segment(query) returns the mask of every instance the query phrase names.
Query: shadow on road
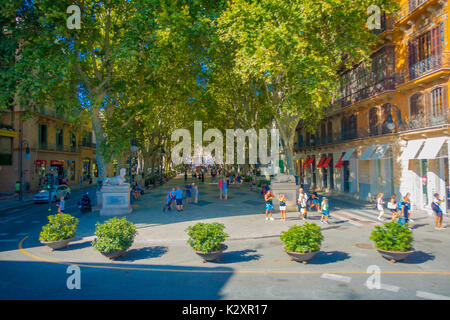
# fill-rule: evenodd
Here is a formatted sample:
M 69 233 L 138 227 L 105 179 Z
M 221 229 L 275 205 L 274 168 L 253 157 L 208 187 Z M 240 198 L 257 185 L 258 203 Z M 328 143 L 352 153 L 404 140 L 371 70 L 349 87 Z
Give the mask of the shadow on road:
M 419 264 L 424 263 L 428 261 L 436 259 L 435 258 L 435 256 L 429 253 L 428 253 L 421 251 L 416 251 L 412 253 L 403 261 L 398 261 L 401 262 L 411 264 Z
M 165 254 L 168 250 L 168 247 L 164 246 L 156 246 L 152 247 L 148 247 L 133 249 L 129 250 L 125 255 L 115 260 L 120 261 L 132 261 L 145 259 L 150 258 L 156 258 L 160 257 Z
M 256 250 L 249 249 L 238 251 L 224 252 L 221 257 L 220 262 L 222 264 L 244 262 L 255 260 L 259 260 L 261 256 L 260 254 L 251 254 L 257 252 Z
M 312 260 L 308 261 L 308 264 L 317 264 L 319 265 L 324 264 L 333 263 L 349 259 L 351 257 L 348 253 L 340 251 L 320 251 L 320 252 L 316 254 Z

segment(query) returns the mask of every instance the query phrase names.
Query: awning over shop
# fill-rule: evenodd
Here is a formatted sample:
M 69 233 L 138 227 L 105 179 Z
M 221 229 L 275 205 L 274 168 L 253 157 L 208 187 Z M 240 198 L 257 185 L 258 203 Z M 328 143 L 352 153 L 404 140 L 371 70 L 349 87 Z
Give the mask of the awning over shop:
M 344 162 L 343 159 L 344 155 L 342 155 L 339 160 L 335 166 L 335 168 L 341 168 Z
M 384 145 L 379 145 L 372 156 L 372 159 L 379 159 L 383 158 L 383 157 L 390 146 L 389 144 L 382 144 Z
M 317 168 L 321 168 L 323 165 L 326 159 L 326 157 L 322 157 L 317 165 Z
M 309 168 L 310 167 L 314 160 L 314 158 L 310 158 L 307 163 L 306 167 Z
M 425 140 L 425 143 L 423 148 L 417 159 L 435 159 L 441 148 L 448 138 L 446 137 L 437 137 L 433 138 L 429 138 Z
M 306 167 L 310 159 L 311 158 L 306 158 L 303 164 L 303 167 Z
M 345 153 L 344 158 L 343 156 L 342 161 L 349 161 L 351 157 L 355 151 L 355 148 L 350 148 L 346 150 Z
M 407 145 L 405 149 L 400 157 L 400 160 L 405 160 L 414 159 L 417 153 L 425 140 L 423 139 L 420 139 L 416 140 L 411 140 L 407 142 Z
M 332 157 L 328 157 L 328 159 L 327 157 L 322 167 L 323 168 L 327 168 L 329 165 L 332 159 Z
M 370 160 L 371 156 L 374 151 L 376 146 L 375 145 L 371 145 L 367 147 L 361 157 L 360 160 Z

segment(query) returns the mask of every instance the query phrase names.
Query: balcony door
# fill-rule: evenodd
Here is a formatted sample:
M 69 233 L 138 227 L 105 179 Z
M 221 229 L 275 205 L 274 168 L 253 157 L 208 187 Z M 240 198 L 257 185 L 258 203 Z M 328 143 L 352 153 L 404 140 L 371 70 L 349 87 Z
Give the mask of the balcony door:
M 421 127 L 424 122 L 425 112 L 425 97 L 423 93 L 417 93 L 410 97 L 410 117 L 409 121 L 410 123 L 411 129 Z
M 408 44 L 408 54 L 409 70 L 410 80 L 412 80 L 423 75 L 441 65 L 442 44 L 440 39 L 441 31 L 441 25 L 438 26 L 424 33 L 418 37 L 409 41 Z

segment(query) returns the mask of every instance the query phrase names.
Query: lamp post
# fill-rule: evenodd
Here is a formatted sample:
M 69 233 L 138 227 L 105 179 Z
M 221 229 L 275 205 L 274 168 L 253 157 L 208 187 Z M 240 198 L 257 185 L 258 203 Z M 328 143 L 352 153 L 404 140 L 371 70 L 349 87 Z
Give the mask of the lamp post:
M 20 177 L 19 181 L 20 185 L 19 194 L 19 201 L 22 201 L 23 199 L 23 161 L 22 157 L 23 151 L 23 145 L 26 144 L 26 147 L 25 158 L 30 158 L 30 151 L 28 143 L 26 140 L 22 140 L 22 136 L 21 134 L 20 149 L 20 156 L 19 154 L 20 160 L 19 166 L 20 172 Z
M 162 176 L 163 162 L 163 157 L 165 156 L 165 152 L 163 146 L 161 146 L 161 150 L 160 165 L 160 184 L 162 185 L 163 181 L 162 183 L 162 178 L 163 174 Z
M 130 142 L 130 167 L 129 178 L 131 190 L 132 190 L 133 178 L 132 174 L 133 160 L 132 162 L 133 157 L 133 153 L 137 151 L 138 150 L 137 143 L 136 139 L 132 138 Z M 130 203 L 132 202 L 133 196 L 131 195 L 130 199 Z
M 390 105 L 389 108 L 389 112 L 388 121 L 386 125 L 387 129 L 390 131 L 392 131 L 395 127 L 395 125 L 393 121 L 392 112 L 392 107 L 394 107 L 397 113 L 397 129 L 398 127 L 399 129 L 402 124 L 401 115 L 401 111 L 398 107 L 394 105 Z

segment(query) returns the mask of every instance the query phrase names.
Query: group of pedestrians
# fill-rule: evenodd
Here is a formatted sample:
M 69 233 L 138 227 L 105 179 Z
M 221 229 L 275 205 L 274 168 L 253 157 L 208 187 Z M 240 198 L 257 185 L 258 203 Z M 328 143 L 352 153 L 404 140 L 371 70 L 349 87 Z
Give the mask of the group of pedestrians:
M 184 208 L 183 201 L 183 189 L 179 186 L 175 187 L 177 188 L 172 188 L 167 194 L 166 199 L 166 203 L 163 209 L 163 212 L 171 211 L 173 208 L 174 202 L 176 207 L 177 212 L 181 212 Z M 186 204 L 192 203 L 192 198 L 194 199 L 193 202 L 194 203 L 198 204 L 199 192 L 198 186 L 194 183 L 191 184 L 187 184 L 184 189 L 185 196 L 186 200 Z
M 317 211 L 321 213 L 321 217 L 320 222 L 323 223 L 328 224 L 329 211 L 329 205 L 328 198 L 324 197 L 323 196 L 321 204 L 319 198 L 316 191 L 313 195 L 313 201 L 309 208 L 316 207 Z M 273 214 L 273 209 L 274 211 L 273 202 L 275 198 L 273 193 L 268 185 L 262 185 L 262 191 L 265 202 L 265 216 L 266 220 L 274 221 Z M 297 200 L 298 209 L 298 213 L 299 217 L 303 220 L 307 220 L 308 200 L 308 195 L 305 193 L 303 188 L 299 188 L 299 196 Z M 281 220 L 286 222 L 286 215 L 287 199 L 285 194 L 280 193 L 278 197 L 280 214 L 281 214 Z
M 390 210 L 392 215 L 390 221 L 394 223 L 397 219 L 397 222 L 402 225 L 408 225 L 409 222 L 414 222 L 410 216 L 411 204 L 410 197 L 410 193 L 407 193 L 403 198 L 397 201 L 397 196 L 394 194 L 386 205 L 389 210 Z M 433 195 L 434 198 L 431 207 L 435 215 L 435 230 L 441 230 L 445 228 L 442 223 L 443 219 L 443 211 L 440 205 L 445 201 L 440 198 L 438 192 Z M 377 197 L 375 206 L 379 213 L 378 218 L 379 221 L 385 221 L 383 217 L 385 213 L 384 207 L 385 203 L 383 199 L 384 193 L 379 193 Z

